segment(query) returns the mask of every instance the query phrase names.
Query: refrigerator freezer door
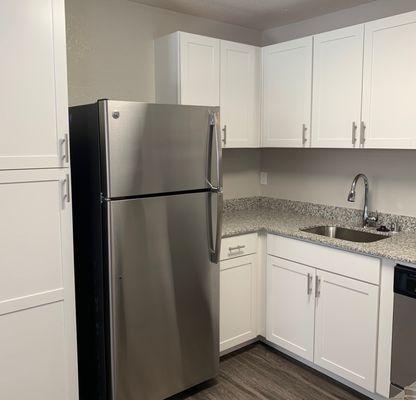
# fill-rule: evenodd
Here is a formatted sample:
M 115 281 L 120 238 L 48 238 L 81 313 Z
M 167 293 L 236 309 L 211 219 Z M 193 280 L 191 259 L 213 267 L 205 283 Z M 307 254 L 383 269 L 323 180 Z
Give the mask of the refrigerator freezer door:
M 104 100 L 99 102 L 102 164 L 106 166 L 103 175 L 103 185 L 104 195 L 109 198 L 176 192 L 209 188 L 207 178 L 218 175 L 210 171 L 217 165 L 216 156 L 221 157 L 221 152 L 217 152 L 215 148 L 220 142 L 218 125 L 219 108 L 176 105 L 166 105 Z M 216 116 L 212 127 L 212 114 Z M 221 182 L 211 182 L 219 187 Z
M 213 377 L 217 374 L 219 363 L 219 336 L 218 332 L 219 296 L 219 266 L 210 261 L 209 247 L 210 243 L 208 202 L 209 196 L 216 198 L 216 194 L 206 192 L 137 199 L 120 200 L 108 202 L 110 254 L 110 263 L 112 338 L 112 372 L 114 400 L 160 400 Z

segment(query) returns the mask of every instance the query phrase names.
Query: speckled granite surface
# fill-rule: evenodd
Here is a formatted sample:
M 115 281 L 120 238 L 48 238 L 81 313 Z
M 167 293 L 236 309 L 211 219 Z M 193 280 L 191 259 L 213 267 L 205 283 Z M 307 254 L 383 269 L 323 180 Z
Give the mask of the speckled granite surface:
M 345 226 L 361 230 L 360 225 L 362 213 L 356 210 L 324 206 L 312 204 L 260 197 L 254 197 L 245 199 L 229 200 L 224 204 L 223 237 L 233 236 L 262 230 L 272 233 L 325 245 L 332 247 L 378 257 L 390 259 L 395 261 L 416 264 L 416 218 L 410 217 L 381 214 L 380 219 L 383 224 L 396 220 L 402 228 L 402 232 L 396 233 L 384 240 L 371 243 L 355 243 L 304 232 L 299 229 L 322 225 L 332 225 Z

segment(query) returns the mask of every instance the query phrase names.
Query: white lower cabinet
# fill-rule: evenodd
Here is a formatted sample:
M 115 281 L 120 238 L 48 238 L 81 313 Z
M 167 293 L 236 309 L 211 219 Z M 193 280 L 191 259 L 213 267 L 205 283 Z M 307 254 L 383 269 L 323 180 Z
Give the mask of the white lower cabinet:
M 57 302 L 0 316 L 0 398 L 12 400 L 28 399 L 35 400 L 63 400 L 74 398 L 69 396 L 66 379 L 67 367 L 65 361 L 67 357 L 67 349 L 65 333 L 65 323 L 63 302 Z
M 78 400 L 77 377 L 77 363 L 72 239 L 72 216 L 69 187 L 69 171 L 64 169 L 44 169 L 42 170 L 24 170 L 0 171 L 0 218 L 2 225 L 0 232 L 0 375 L 0 399 L 17 400 L 23 399 L 40 400 Z
M 237 346 L 257 337 L 257 247 L 257 234 L 250 234 L 224 239 L 221 247 L 225 250 L 221 253 L 223 259 L 220 264 L 220 351 L 222 352 L 231 348 Z M 240 247 L 239 254 L 234 251 Z M 231 251 L 225 252 L 229 247 Z M 252 254 L 247 254 L 247 252 L 252 252 Z
M 268 340 L 310 361 L 313 361 L 314 316 L 315 300 L 314 296 L 313 283 L 315 275 L 315 269 L 272 256 L 268 256 L 266 292 L 267 294 L 267 311 L 266 334 Z
M 316 298 L 315 339 L 315 363 L 320 366 L 372 392 L 375 390 L 376 363 L 379 287 L 374 285 L 326 272 L 317 270 L 317 286 L 319 291 Z
M 380 260 L 308 243 L 297 240 L 268 235 L 268 243 L 266 307 L 266 337 L 268 341 L 326 370 L 371 392 L 375 392 L 376 363 L 378 328 L 379 286 L 380 281 L 375 281 L 377 264 L 380 271 Z M 353 276 L 358 265 L 363 269 L 359 275 L 370 281 L 365 281 L 348 277 L 350 271 Z M 348 257 L 355 268 L 348 269 Z M 310 254 L 310 266 L 306 266 L 308 254 Z M 288 260 L 302 260 L 302 264 Z M 320 249 L 322 253 L 319 258 Z

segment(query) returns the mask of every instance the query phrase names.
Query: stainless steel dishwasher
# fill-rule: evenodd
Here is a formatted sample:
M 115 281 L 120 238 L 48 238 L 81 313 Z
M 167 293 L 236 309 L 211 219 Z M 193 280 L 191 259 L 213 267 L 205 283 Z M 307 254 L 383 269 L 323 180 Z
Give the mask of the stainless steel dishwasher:
M 394 285 L 394 300 L 393 323 L 392 359 L 391 370 L 391 394 L 392 396 L 398 393 L 406 387 L 416 382 L 416 269 L 400 265 L 395 266 Z

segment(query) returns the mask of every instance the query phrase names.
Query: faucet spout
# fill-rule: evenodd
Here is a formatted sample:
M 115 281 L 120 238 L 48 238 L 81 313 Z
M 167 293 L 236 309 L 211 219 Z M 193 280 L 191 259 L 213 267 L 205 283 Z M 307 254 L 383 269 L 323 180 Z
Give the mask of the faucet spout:
M 348 195 L 348 201 L 351 202 L 355 202 L 356 192 L 356 186 L 359 179 L 362 178 L 364 182 L 365 188 L 364 204 L 363 215 L 363 226 L 365 227 L 367 226 L 369 221 L 368 204 L 369 182 L 368 178 L 365 174 L 359 173 L 361 174 L 356 175 L 352 183 L 350 191 Z

